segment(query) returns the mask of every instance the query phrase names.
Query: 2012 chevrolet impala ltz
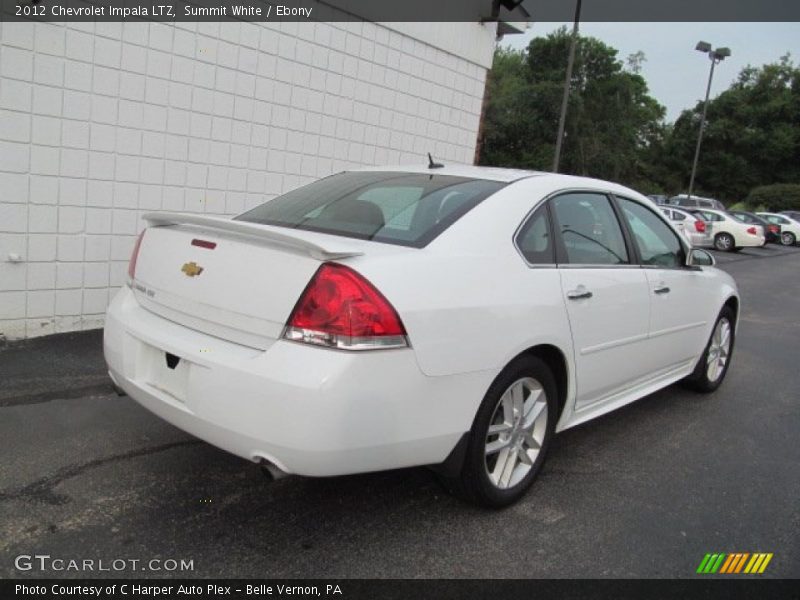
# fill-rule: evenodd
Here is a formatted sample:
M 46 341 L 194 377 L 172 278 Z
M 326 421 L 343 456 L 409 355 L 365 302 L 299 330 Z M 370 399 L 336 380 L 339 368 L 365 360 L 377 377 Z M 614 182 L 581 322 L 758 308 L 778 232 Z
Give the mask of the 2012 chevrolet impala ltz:
M 174 425 L 227 451 L 287 473 L 326 476 L 433 464 L 452 489 L 473 502 L 500 507 L 518 499 L 538 475 L 553 434 L 618 408 L 681 379 L 704 393 L 718 388 L 729 367 L 740 304 L 734 280 L 714 267 L 710 253 L 690 247 L 651 201 L 630 189 L 605 181 L 543 173 L 434 164 L 430 167 L 365 169 L 339 173 L 283 195 L 232 219 L 173 213 L 151 213 L 130 260 L 128 283 L 109 306 L 104 339 L 106 361 L 115 384 L 139 403 Z

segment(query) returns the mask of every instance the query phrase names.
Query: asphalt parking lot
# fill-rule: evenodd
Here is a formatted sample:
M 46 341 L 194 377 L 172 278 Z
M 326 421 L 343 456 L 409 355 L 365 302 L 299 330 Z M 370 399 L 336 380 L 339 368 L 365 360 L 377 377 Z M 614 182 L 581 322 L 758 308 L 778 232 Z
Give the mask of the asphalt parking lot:
M 330 479 L 288 478 L 269 483 L 257 467 L 195 439 L 156 418 L 127 397 L 116 397 L 105 377 L 98 331 L 6 345 L 0 353 L 0 577 L 79 576 L 90 573 L 17 571 L 13 562 L 18 554 L 42 554 L 69 559 L 190 559 L 195 569 L 188 573 L 122 571 L 116 576 L 291 577 L 692 577 L 705 552 L 774 552 L 764 577 L 800 577 L 800 399 L 796 378 L 800 361 L 800 248 L 770 247 L 717 256 L 719 266 L 737 277 L 744 305 L 732 367 L 721 389 L 707 397 L 673 386 L 602 418 L 559 435 L 539 480 L 520 504 L 496 513 L 461 504 L 443 492 L 432 473 L 423 468 Z

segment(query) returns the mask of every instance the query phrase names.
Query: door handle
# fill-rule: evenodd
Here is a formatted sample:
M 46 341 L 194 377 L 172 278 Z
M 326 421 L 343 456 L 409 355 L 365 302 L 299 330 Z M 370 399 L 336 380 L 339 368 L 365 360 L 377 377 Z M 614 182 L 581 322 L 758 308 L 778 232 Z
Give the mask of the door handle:
M 661 286 L 655 288 L 654 291 L 655 294 L 666 294 L 670 292 L 671 291 L 669 287 L 665 285 L 659 285 Z
M 575 290 L 568 291 L 567 294 L 568 299 L 572 300 L 587 299 L 593 296 L 592 292 L 586 289 L 582 286 L 581 286 Z

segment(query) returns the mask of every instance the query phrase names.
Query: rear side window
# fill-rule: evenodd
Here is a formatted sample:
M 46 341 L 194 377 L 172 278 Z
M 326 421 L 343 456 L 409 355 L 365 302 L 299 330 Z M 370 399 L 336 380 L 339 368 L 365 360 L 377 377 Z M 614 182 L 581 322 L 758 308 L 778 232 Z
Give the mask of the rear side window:
M 699 210 L 694 212 L 701 216 L 705 220 L 711 222 L 718 222 L 726 220 L 721 216 L 717 214 L 706 211 Z
M 424 247 L 480 202 L 506 185 L 502 182 L 442 175 L 393 172 L 346 172 L 328 177 L 273 199 L 237 217 L 237 220 L 318 232 L 412 247 Z
M 755 218 L 751 215 L 743 213 L 730 213 L 734 218 L 742 222 L 750 224 L 760 224 L 759 220 Z
M 527 262 L 532 265 L 555 264 L 554 249 L 550 232 L 550 225 L 547 210 L 544 206 L 536 210 L 532 216 L 526 221 L 515 238 L 515 243 Z
M 616 265 L 629 263 L 628 255 L 621 229 L 609 199 L 602 194 L 576 192 L 563 194 L 554 198 L 551 204 L 568 263 L 583 265 Z

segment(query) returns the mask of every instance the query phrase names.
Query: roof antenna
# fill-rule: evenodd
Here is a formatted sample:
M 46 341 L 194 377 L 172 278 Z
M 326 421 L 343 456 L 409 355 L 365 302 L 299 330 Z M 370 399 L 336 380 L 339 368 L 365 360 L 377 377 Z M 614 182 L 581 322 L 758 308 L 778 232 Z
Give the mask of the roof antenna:
M 434 162 L 430 152 L 428 153 L 429 163 L 428 168 L 431 169 L 443 168 L 444 166 L 443 164 Z

